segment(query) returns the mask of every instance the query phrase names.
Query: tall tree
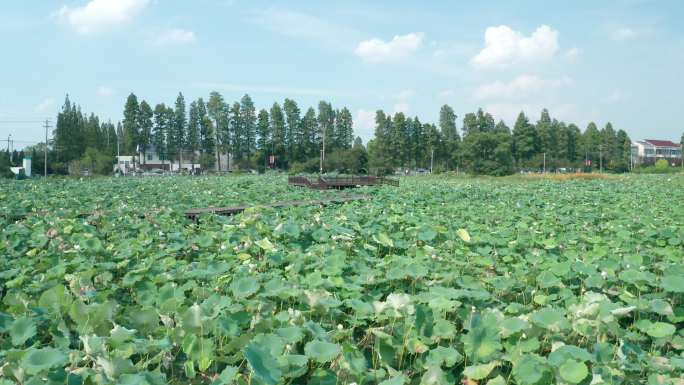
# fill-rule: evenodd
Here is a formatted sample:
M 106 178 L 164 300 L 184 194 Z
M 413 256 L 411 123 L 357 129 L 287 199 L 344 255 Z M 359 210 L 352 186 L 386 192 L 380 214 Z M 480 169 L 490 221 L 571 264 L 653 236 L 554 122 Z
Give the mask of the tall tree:
M 246 93 L 242 98 L 240 104 L 240 115 L 242 124 L 243 136 L 243 150 L 245 157 L 249 160 L 256 150 L 256 120 L 257 120 L 255 107 L 251 97 Z
M 514 157 L 520 167 L 523 163 L 531 159 L 534 155 L 538 153 L 538 140 L 536 131 L 533 125 L 529 123 L 529 121 L 525 114 L 521 111 L 518 116 L 513 129 L 513 141 L 512 145 Z
M 139 143 L 140 130 L 139 125 L 140 120 L 139 115 L 140 107 L 136 95 L 132 93 L 127 98 L 124 109 L 123 128 L 124 139 L 123 142 L 123 149 L 126 154 L 132 154 L 136 152 L 136 147 Z
M 269 146 L 271 139 L 269 116 L 268 111 L 261 109 L 258 114 L 257 119 L 257 127 L 256 129 L 258 138 L 257 143 L 257 149 L 263 152 L 265 157 L 270 150 Z
M 234 158 L 238 161 L 242 160 L 244 153 L 244 130 L 242 120 L 240 113 L 240 103 L 234 102 L 228 111 L 228 117 L 231 140 L 231 147 Z
M 168 109 L 165 104 L 161 103 L 156 105 L 154 111 L 154 124 L 152 136 L 152 142 L 158 157 L 162 162 L 162 166 L 164 169 L 164 161 L 166 160 L 167 144 L 167 135 L 169 132 L 171 120 L 168 111 Z
M 84 119 L 79 107 L 71 103 L 68 95 L 67 95 L 61 112 L 58 114 L 56 127 L 53 132 L 54 138 L 54 147 L 57 153 L 57 161 L 65 164 L 70 161 L 81 157 L 85 150 L 84 145 Z
M 200 121 L 197 102 L 194 101 L 190 103 L 187 129 L 186 134 L 186 144 L 185 148 L 190 152 L 191 164 L 191 172 L 194 172 L 194 166 L 196 157 L 196 153 L 200 148 Z
M 175 106 L 173 124 L 173 147 L 177 150 L 178 158 L 179 172 L 182 165 L 182 153 L 185 148 L 186 144 L 187 117 L 186 116 L 186 105 L 184 97 L 180 92 L 176 98 Z
M 153 122 L 153 111 L 149 104 L 144 100 L 140 104 L 139 108 L 138 121 L 138 126 L 140 130 L 138 144 L 139 148 L 143 155 L 143 163 L 146 163 L 146 159 L 147 151 L 151 143 L 152 132 Z
M 285 145 L 287 149 L 286 151 L 288 159 L 293 159 L 302 160 L 302 155 L 300 151 L 302 143 L 301 124 L 301 112 L 296 102 L 287 98 L 284 100 L 283 107 L 285 118 L 286 127 L 285 130 Z
M 302 151 L 305 158 L 311 158 L 318 155 L 318 148 L 316 142 L 318 127 L 316 113 L 312 107 L 309 107 L 302 119 L 301 127 L 302 135 Z
M 349 149 L 352 147 L 353 135 L 353 120 L 351 112 L 345 107 L 344 107 L 335 114 L 335 130 L 334 141 L 335 147 L 343 149 Z
M 601 144 L 601 135 L 599 130 L 594 122 L 590 122 L 584 132 L 582 136 L 582 148 L 584 153 L 585 159 L 591 162 L 592 166 L 599 166 L 599 147 Z
M 456 123 L 457 116 L 454 111 L 453 108 L 445 104 L 440 108 L 439 119 L 439 129 L 444 142 L 443 151 L 442 155 L 446 163 L 448 169 L 452 169 L 457 161 L 457 155 L 460 139 L 457 128 Z
M 229 126 L 227 123 L 227 108 L 223 98 L 220 93 L 214 91 L 210 93 L 209 100 L 207 104 L 207 109 L 208 115 L 214 122 L 215 147 L 217 172 L 221 170 L 220 155 L 223 153 L 229 152 L 230 138 Z
M 318 114 L 317 118 L 319 129 L 319 148 L 323 149 L 327 152 L 331 152 L 334 148 L 334 145 L 332 141 L 334 138 L 334 112 L 331 104 L 321 100 L 318 105 Z
M 197 108 L 198 122 L 200 129 L 200 151 L 204 158 L 209 157 L 215 161 L 215 139 L 214 128 L 212 120 L 208 114 L 207 107 L 202 97 L 197 100 Z
M 276 162 L 279 167 L 283 167 L 287 166 L 287 162 L 285 158 L 286 149 L 285 146 L 285 120 L 282 108 L 278 103 L 274 103 L 270 110 L 270 129 L 272 137 L 271 146 L 271 153 L 276 156 Z

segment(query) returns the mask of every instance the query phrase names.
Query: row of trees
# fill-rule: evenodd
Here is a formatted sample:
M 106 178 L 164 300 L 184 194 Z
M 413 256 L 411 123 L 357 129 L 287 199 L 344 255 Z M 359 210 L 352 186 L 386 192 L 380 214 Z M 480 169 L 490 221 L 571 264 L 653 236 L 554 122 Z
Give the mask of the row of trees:
M 438 170 L 461 170 L 477 174 L 506 175 L 520 169 L 552 170 L 562 168 L 599 167 L 610 170 L 623 171 L 629 169 L 631 141 L 624 130 L 615 130 L 609 122 L 600 129 L 592 122 L 582 131 L 577 125 L 553 119 L 545 108 L 534 123 L 521 111 L 512 129 L 481 109 L 465 115 L 459 130 L 458 117 L 449 105 L 441 106 L 438 124 L 420 122 L 419 117 L 409 117 L 400 112 L 390 115 L 381 110 L 376 113 L 374 138 L 364 147 L 359 137 L 353 140 L 353 117 L 347 108 L 335 109 L 329 102 L 321 101 L 316 108 L 310 107 L 303 112 L 295 101 L 286 98 L 282 104 L 275 103 L 268 109 L 257 110 L 250 96 L 245 94 L 238 102 L 227 103 L 219 92 L 212 92 L 206 102 L 202 97 L 187 104 L 181 92 L 172 107 L 161 103 L 154 106 L 132 94 L 128 96 L 124 108 L 123 119 L 120 123 L 102 122 L 93 114 L 87 115 L 67 98 L 58 117 L 50 159 L 55 171 L 65 171 L 67 165 L 78 161 L 111 171 L 111 161 L 118 152 L 126 155 L 154 151 L 167 161 L 185 160 L 202 164 L 206 170 L 220 167 L 219 156 L 225 160 L 228 153 L 239 168 L 261 167 L 267 163 L 269 155 L 275 155 L 277 168 L 299 171 L 316 171 L 321 150 L 325 144 L 326 169 L 350 172 L 389 172 L 401 168 L 434 168 Z
M 512 131 L 501 119 L 497 124 L 492 115 L 480 109 L 475 113 L 469 113 L 464 116 L 460 135 L 457 128 L 457 116 L 449 105 L 441 107 L 438 126 L 421 122 L 418 117 L 410 118 L 400 112 L 390 116 L 380 109 L 376 113 L 375 137 L 368 144 L 371 166 L 377 168 L 408 168 L 436 166 L 444 170 L 454 170 L 458 168 L 477 174 L 506 175 L 517 169 L 553 170 L 560 168 L 599 167 L 617 171 L 625 171 L 629 168 L 631 141 L 624 130 L 615 130 L 609 122 L 600 131 L 594 122 L 590 123 L 583 132 L 575 125 L 552 119 L 548 111 L 544 108 L 538 121 L 533 124 L 523 112 L 519 114 Z
M 123 131 L 123 148 L 126 153 L 134 153 L 138 150 L 144 154 L 152 148 L 166 159 L 180 161 L 184 154 L 193 158 L 199 153 L 199 162 L 206 168 L 212 168 L 217 159 L 229 154 L 240 167 L 249 167 L 264 164 L 268 155 L 274 155 L 280 168 L 286 168 L 294 162 L 304 162 L 318 155 L 324 141 L 328 151 L 351 149 L 353 137 L 353 125 L 351 112 L 345 107 L 336 111 L 329 102 L 320 101 L 317 112 L 310 106 L 303 115 L 296 102 L 287 98 L 282 105 L 275 102 L 269 110 L 263 109 L 257 111 L 251 97 L 247 94 L 232 104 L 225 102 L 221 94 L 212 91 L 207 102 L 202 98 L 192 101 L 188 108 L 183 94 L 179 92 L 174 107 L 158 103 L 153 110 L 145 100 L 139 102 L 135 94 L 129 95 L 124 108 Z

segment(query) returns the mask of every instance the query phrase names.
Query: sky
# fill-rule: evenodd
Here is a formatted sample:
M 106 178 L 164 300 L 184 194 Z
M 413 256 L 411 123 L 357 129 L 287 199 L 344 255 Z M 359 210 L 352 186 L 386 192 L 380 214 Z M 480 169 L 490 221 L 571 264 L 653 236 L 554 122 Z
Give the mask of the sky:
M 450 104 L 460 118 L 480 107 L 512 126 L 518 113 L 523 110 L 534 123 L 546 107 L 553 118 L 578 124 L 583 130 L 590 121 L 626 130 L 633 140 L 648 138 L 679 140 L 684 128 L 680 115 L 684 102 L 684 28 L 681 24 L 684 2 L 678 0 L 532 1 L 366 1 L 122 0 L 16 0 L 2 2 L 0 16 L 0 141 L 11 135 L 18 148 L 44 139 L 43 119 L 50 119 L 53 127 L 66 94 L 87 113 L 94 113 L 104 120 L 120 121 L 126 96 L 132 92 L 152 105 L 173 102 L 180 91 L 189 101 L 219 90 L 230 103 L 249 93 L 258 108 L 265 108 L 288 97 L 297 101 L 302 111 L 326 99 L 336 108 L 348 107 L 354 115 L 354 132 L 366 141 L 372 138 L 375 110 L 401 111 L 425 122 L 437 122 L 440 105 Z

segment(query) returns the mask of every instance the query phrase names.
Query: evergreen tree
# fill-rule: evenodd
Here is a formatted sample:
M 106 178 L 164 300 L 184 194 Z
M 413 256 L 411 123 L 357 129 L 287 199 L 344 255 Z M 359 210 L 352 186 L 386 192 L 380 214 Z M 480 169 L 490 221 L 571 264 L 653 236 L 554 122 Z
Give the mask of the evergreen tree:
M 58 115 L 55 130 L 53 131 L 54 141 L 54 147 L 57 154 L 57 161 L 62 163 L 66 172 L 66 164 L 71 161 L 80 158 L 85 151 L 84 134 L 84 119 L 79 107 L 72 104 L 67 94 L 62 110 Z
M 262 151 L 263 151 L 265 155 L 270 151 L 271 133 L 270 129 L 269 114 L 265 109 L 261 109 L 258 114 L 257 121 L 257 127 L 256 129 L 258 138 L 257 143 L 257 148 Z
M 353 120 L 351 112 L 345 107 L 335 114 L 335 135 L 334 144 L 336 148 L 345 149 L 349 149 L 352 147 L 353 135 Z
M 182 152 L 186 147 L 186 134 L 187 126 L 186 107 L 185 100 L 181 92 L 179 93 L 175 103 L 174 117 L 173 122 L 173 148 L 177 151 L 178 157 L 179 172 L 182 164 Z
M 457 155 L 461 139 L 458 133 L 456 122 L 457 116 L 454 111 L 453 108 L 445 104 L 441 107 L 439 117 L 439 124 L 440 132 L 444 142 L 442 156 L 446 162 L 446 165 L 448 169 L 454 168 L 457 161 Z
M 163 103 L 155 105 L 154 114 L 154 124 L 152 136 L 152 143 L 154 146 L 157 154 L 163 165 L 166 158 L 167 133 L 169 132 L 170 124 L 169 116 L 167 107 Z
M 281 106 L 278 103 L 274 103 L 270 110 L 270 129 L 272 137 L 271 149 L 271 153 L 276 156 L 276 162 L 279 167 L 286 167 L 287 165 L 285 157 L 286 150 L 285 143 L 285 120 Z
M 443 139 L 440 132 L 434 124 L 426 124 L 428 123 L 422 125 L 421 133 L 423 146 L 419 146 L 419 151 L 417 155 L 421 165 L 425 168 L 429 168 L 433 166 L 435 155 L 439 150 L 441 143 Z M 417 117 L 413 120 L 419 124 Z
M 231 147 L 235 160 L 239 162 L 243 159 L 244 153 L 244 145 L 245 141 L 244 130 L 240 113 L 240 103 L 234 102 L 228 111 L 229 128 L 231 140 Z
M 227 116 L 227 107 L 221 94 L 213 90 L 210 95 L 207 107 L 208 116 L 213 120 L 214 126 L 214 139 L 217 170 L 220 171 L 221 165 L 219 159 L 221 154 L 230 152 L 230 134 Z
M 202 155 L 205 160 L 208 159 L 215 162 L 215 136 L 213 123 L 211 118 L 209 117 L 207 107 L 203 99 L 199 98 L 197 101 L 197 108 L 198 122 L 200 129 L 199 138 L 200 136 L 200 150 Z M 204 164 L 202 168 L 206 168 Z
M 197 102 L 193 100 L 190 104 L 188 116 L 188 122 L 186 134 L 186 141 L 185 146 L 186 150 L 190 152 L 191 162 L 192 167 L 191 171 L 194 172 L 194 168 L 196 153 L 200 148 L 200 118 L 199 118 Z
M 580 153 L 581 131 L 576 125 L 571 123 L 567 126 L 566 139 L 567 153 L 568 167 L 577 167 L 577 162 L 583 160 Z
M 478 128 L 480 132 L 493 132 L 495 127 L 495 123 L 494 119 L 491 114 L 485 112 L 480 108 L 479 108 L 476 115 L 477 123 Z
M 592 166 L 597 167 L 599 166 L 599 147 L 601 144 L 601 135 L 595 123 L 590 121 L 582 136 L 582 147 L 584 154 L 586 160 L 590 161 Z
M 139 116 L 140 107 L 136 95 L 131 93 L 128 97 L 124 107 L 123 130 L 123 152 L 129 155 L 134 154 L 140 139 Z
M 315 109 L 309 106 L 302 120 L 302 129 L 303 144 L 302 142 L 303 149 L 302 151 L 306 158 L 316 157 L 318 154 L 317 137 L 318 127 Z
M 407 124 L 405 116 L 402 112 L 398 112 L 393 116 L 389 140 L 389 147 L 391 160 L 393 165 L 404 167 L 408 166 L 408 162 L 407 139 L 409 136 L 407 132 Z
M 531 160 L 534 155 L 538 153 L 538 140 L 535 128 L 530 124 L 528 119 L 522 110 L 518 116 L 513 131 L 513 141 L 512 145 L 513 151 L 513 155 L 519 166 L 523 166 L 524 162 Z
M 335 149 L 334 138 L 334 112 L 330 103 L 321 100 L 318 105 L 318 114 L 317 118 L 318 124 L 319 137 L 318 144 L 320 149 L 325 148 L 325 152 L 331 152 Z
M 511 135 L 511 133 L 510 129 L 505 123 L 503 120 L 499 120 L 494 129 L 495 134 L 496 133 L 501 134 Z
M 612 125 L 609 121 L 601 131 L 601 142 L 600 147 L 601 147 L 604 164 L 608 164 L 612 161 L 618 161 L 621 157 L 622 149 L 618 142 L 615 130 L 614 130 Z
M 468 134 L 480 131 L 479 130 L 478 119 L 476 113 L 467 113 L 464 117 L 462 130 L 464 139 Z
M 242 131 L 243 145 L 242 147 L 245 158 L 249 160 L 256 150 L 256 111 L 252 100 L 249 95 L 245 94 L 242 98 L 240 104 L 240 115 Z
M 301 132 L 302 125 L 301 124 L 300 109 L 295 101 L 286 98 L 283 104 L 283 108 L 285 115 L 285 121 L 286 125 L 285 132 L 285 145 L 288 151 L 286 151 L 288 159 L 303 160 L 301 149 L 303 148 L 303 136 Z
M 139 148 L 143 155 L 143 163 L 147 162 L 146 161 L 146 157 L 147 151 L 151 143 L 152 132 L 153 122 L 153 110 L 147 102 L 143 100 L 140 104 L 138 117 L 139 137 L 138 144 Z

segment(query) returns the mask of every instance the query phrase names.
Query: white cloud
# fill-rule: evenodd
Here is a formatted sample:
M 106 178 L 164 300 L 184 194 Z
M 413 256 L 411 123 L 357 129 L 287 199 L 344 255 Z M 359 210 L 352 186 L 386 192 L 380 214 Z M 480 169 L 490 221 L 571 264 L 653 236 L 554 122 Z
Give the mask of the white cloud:
M 307 14 L 276 7 L 272 7 L 257 13 L 253 19 L 259 25 L 274 32 L 285 36 L 312 41 L 331 49 L 341 50 L 349 52 L 353 49 L 354 43 L 359 38 L 360 33 L 353 29 L 333 23 L 315 16 Z
M 577 108 L 574 104 L 560 104 L 538 103 L 519 103 L 513 102 L 511 103 L 495 103 L 485 106 L 484 110 L 492 114 L 496 121 L 503 119 L 512 129 L 519 113 L 523 111 L 531 122 L 535 122 L 540 116 L 542 109 L 546 108 L 549 110 L 551 117 L 568 122 L 580 123 L 580 120 L 577 119 L 579 114 Z
M 196 38 L 194 32 L 182 29 L 175 28 L 161 31 L 154 34 L 149 37 L 145 42 L 149 45 L 158 46 L 160 47 L 174 45 L 186 44 L 195 42 Z
M 638 35 L 636 31 L 630 28 L 626 27 L 621 27 L 611 31 L 611 39 L 612 39 L 616 41 L 623 41 L 628 40 L 634 38 Z
M 356 116 L 353 122 L 354 135 L 359 136 L 367 143 L 368 140 L 373 138 L 374 134 L 375 124 L 375 117 L 376 113 L 373 111 L 362 109 L 356 111 Z
M 83 6 L 75 7 L 63 6 L 60 10 L 55 13 L 55 17 L 61 21 L 76 29 L 77 33 L 88 34 L 110 28 L 114 26 L 127 23 L 138 14 L 149 4 L 150 0 L 92 0 Z
M 505 25 L 495 27 L 489 27 L 485 32 L 485 47 L 475 56 L 471 59 L 471 63 L 480 67 L 503 67 L 520 62 L 526 62 L 549 59 L 559 50 L 558 37 L 558 32 L 548 26 L 543 25 L 536 29 L 529 37 L 523 36 L 521 32 L 516 31 Z
M 295 87 L 287 87 L 267 85 L 255 85 L 243 84 L 223 83 L 201 82 L 194 82 L 190 85 L 194 88 L 214 90 L 219 91 L 245 93 L 253 93 L 251 92 L 268 94 L 289 95 L 318 96 L 331 96 L 331 91 L 322 89 Z
M 55 99 L 53 98 L 46 98 L 37 105 L 34 108 L 34 112 L 38 113 L 42 113 L 49 112 L 55 105 Z
M 104 97 L 108 97 L 113 95 L 115 91 L 112 88 L 104 86 L 101 86 L 97 88 L 96 93 L 99 96 Z
M 447 89 L 449 90 L 444 90 L 438 93 L 438 97 L 443 98 L 447 98 L 451 97 L 455 95 L 455 91 L 453 90 Z
M 394 99 L 404 100 L 409 99 L 415 95 L 415 91 L 412 89 L 404 89 L 394 96 L 396 98 Z
M 628 95 L 622 91 L 618 89 L 615 89 L 607 96 L 603 98 L 604 103 L 605 102 L 612 103 L 617 103 L 623 101 L 627 98 L 628 98 Z
M 571 61 L 575 61 L 578 56 L 579 56 L 580 52 L 578 48 L 576 47 L 574 47 L 566 51 L 565 56 Z
M 545 90 L 566 86 L 571 84 L 573 80 L 568 77 L 564 77 L 557 79 L 545 79 L 532 75 L 521 75 L 506 83 L 499 81 L 479 86 L 475 91 L 474 98 L 479 100 L 486 99 L 495 99 L 516 98 Z
M 403 58 L 408 56 L 419 48 L 423 41 L 424 33 L 411 33 L 401 36 L 397 35 L 387 42 L 377 38 L 361 41 L 357 46 L 354 52 L 358 56 L 367 62 L 376 63 Z
M 394 111 L 393 111 L 395 114 L 399 112 L 401 112 L 405 114 L 406 115 L 408 115 L 410 111 L 410 105 L 406 102 L 399 102 L 394 105 Z

